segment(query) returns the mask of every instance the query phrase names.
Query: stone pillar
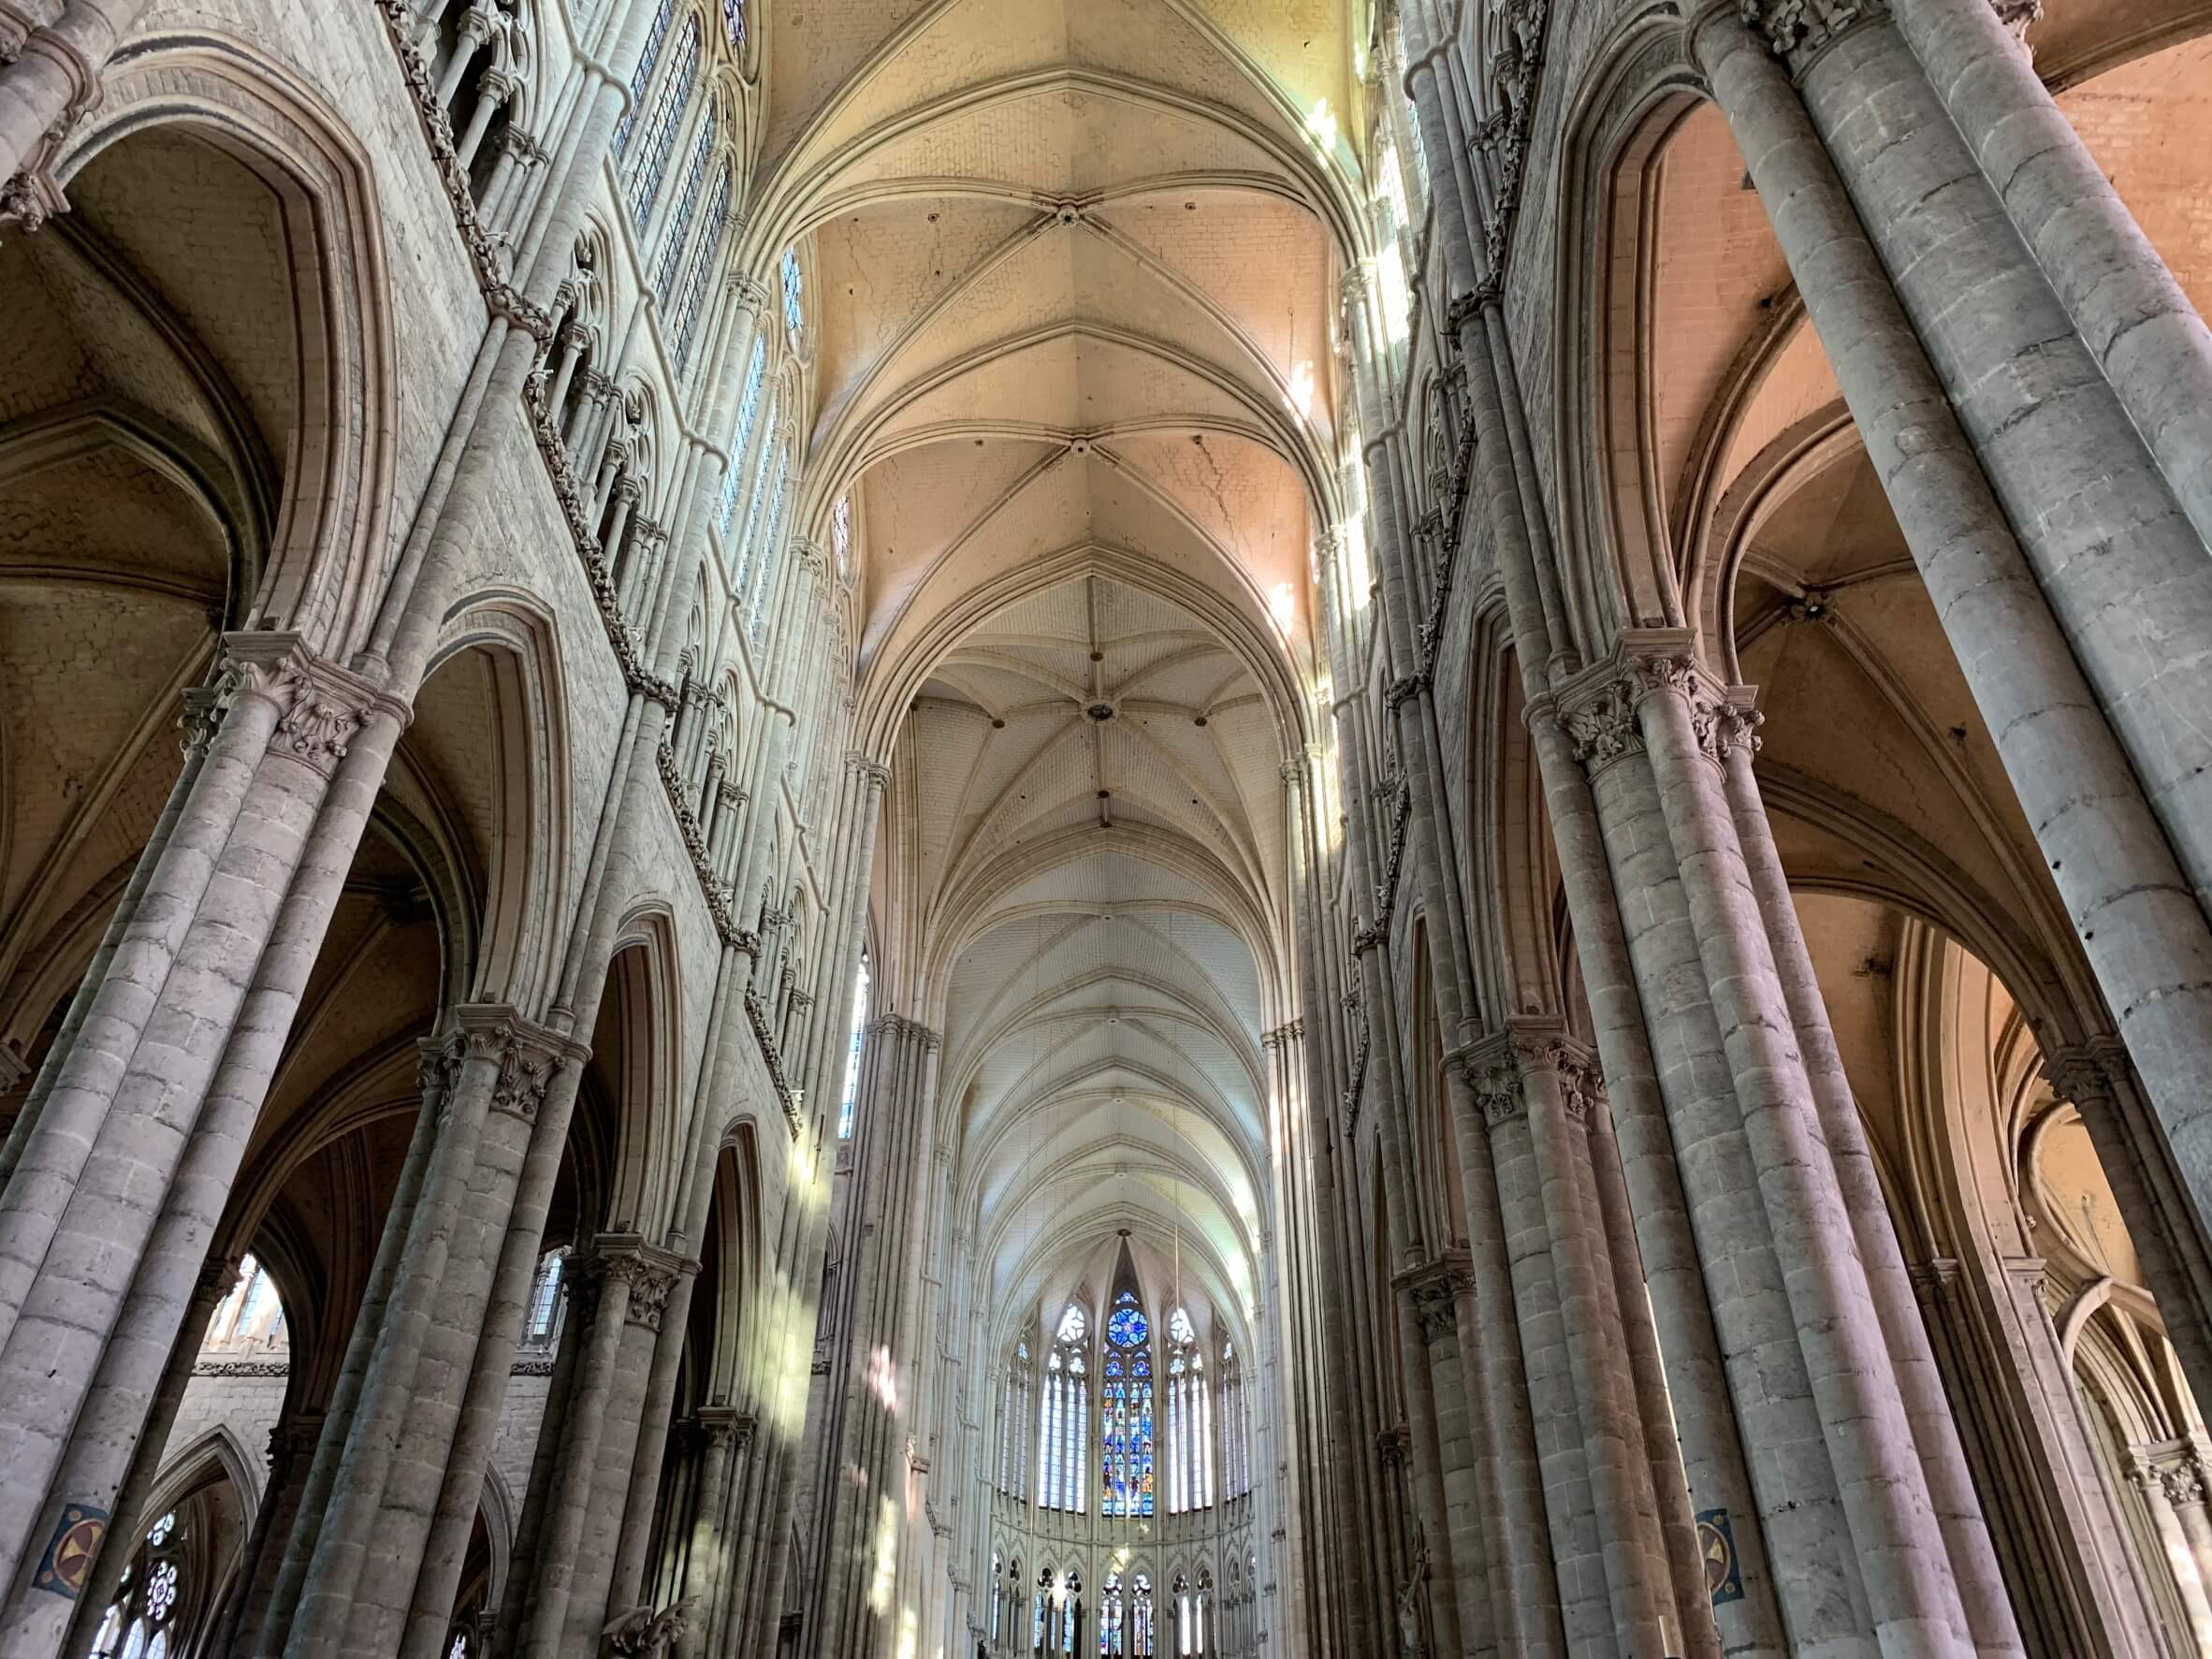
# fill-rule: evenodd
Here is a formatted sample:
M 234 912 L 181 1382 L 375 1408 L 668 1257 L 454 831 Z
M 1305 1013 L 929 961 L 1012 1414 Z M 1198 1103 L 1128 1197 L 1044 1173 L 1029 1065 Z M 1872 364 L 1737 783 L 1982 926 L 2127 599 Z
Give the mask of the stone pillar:
M 63 1650 L 68 1653 L 88 1652 L 105 1609 L 111 1602 L 133 1552 L 127 1544 L 140 1536 L 147 1520 L 146 1506 L 164 1458 L 176 1416 L 216 1308 L 239 1281 L 240 1257 L 223 1256 L 205 1262 L 179 1328 L 122 1487 L 118 1491 L 97 1558 L 69 1620 Z
M 0 227 L 36 231 L 51 213 L 65 211 L 67 205 L 52 169 L 75 125 L 99 98 L 99 76 L 117 45 L 144 9 L 145 0 L 66 0 L 55 17 L 28 33 L 13 61 L 0 67 Z
M 1978 0 L 1927 0 L 1896 8 L 1895 22 L 2068 314 L 2204 539 L 2212 545 L 2212 335 L 2012 36 L 1999 7 Z
M 422 1102 L 398 1186 L 329 1403 L 321 1417 L 311 1463 L 304 1469 L 286 1530 L 272 1534 L 263 1547 L 265 1585 L 258 1587 L 259 1615 L 253 1623 L 241 1623 L 252 1654 L 262 1656 L 282 1652 L 336 1481 L 354 1417 L 383 1326 L 384 1313 L 399 1273 L 412 1214 L 420 1199 L 452 1074 L 444 1041 L 418 1041 Z
M 1652 1272 L 1653 1297 L 1670 1291 L 1676 1306 L 1701 1296 L 1709 1306 L 1720 1373 L 1687 1365 L 1678 1346 L 1666 1347 L 1669 1381 L 1677 1394 L 1695 1507 L 1732 1536 L 1746 1596 L 1717 1607 L 1725 1646 L 1740 1620 L 1767 1653 L 1789 1652 L 1784 1639 L 1837 1643 L 1841 1652 L 1866 1652 L 1853 1609 L 1863 1604 L 1856 1560 L 1824 1453 L 1807 1366 L 1798 1346 L 1697 943 L 1631 699 L 1605 679 L 1569 683 L 1558 699 L 1531 706 L 1541 749 L 1571 739 L 1603 837 L 1610 892 L 1583 900 L 1594 911 L 1619 917 L 1634 981 L 1613 994 L 1639 1001 L 1664 1124 L 1623 1113 L 1623 1136 L 1637 1135 L 1638 1229 L 1678 1181 L 1694 1257 L 1682 1259 L 1680 1241 L 1660 1233 L 1669 1272 Z M 1600 1031 L 1635 1053 L 1619 1013 L 1600 1014 Z M 1574 787 L 1547 774 L 1548 793 L 1555 797 Z
M 160 815 L 36 1076 L 0 1149 L 0 1190 L 7 1186 L 65 1059 L 73 1048 L 111 961 L 125 934 L 182 813 L 238 684 L 219 662 L 212 685 L 184 691 L 179 724 L 184 759 Z
M 2017 1652 L 2017 1634 L 2007 1628 L 1971 1633 L 1899 1388 L 1782 988 L 1723 787 L 1714 729 L 1724 700 L 1687 655 L 1687 637 L 1671 631 L 1627 631 L 1611 674 L 1635 710 L 1673 851 L 1740 1113 L 1740 1134 L 1755 1171 L 1774 1254 L 1863 1584 L 1872 1635 L 1928 1652 Z
M 515 1652 L 518 1659 L 553 1659 L 560 1653 L 590 1506 L 609 1401 L 618 1385 L 616 1371 L 629 1320 L 629 1299 L 640 1264 L 632 1241 L 603 1240 L 584 1265 L 569 1312 L 580 1330 L 574 1379 L 550 1476 L 535 1552 L 528 1564 L 527 1606 Z
M 417 1537 L 421 1553 L 407 1608 L 402 1654 L 439 1659 L 471 1539 L 544 1244 L 545 1226 L 586 1058 L 582 1044 L 533 1027 L 517 1033 L 513 1080 L 501 1109 L 514 1122 L 497 1127 L 506 1154 L 527 1138 L 510 1204 L 502 1215 L 496 1190 L 484 1209 L 477 1259 L 482 1262 L 494 1230 L 503 1232 L 496 1268 L 487 1263 L 479 1279 L 488 1299 L 451 1308 L 449 1350 L 457 1375 L 462 1352 L 468 1355 L 465 1391 L 458 1401 L 439 1401 L 436 1420 L 423 1424 L 415 1445 L 419 1495 L 433 1471 L 440 1470 L 434 1510 L 391 1521 L 397 1553 L 410 1550 Z M 493 1158 L 484 1170 L 496 1189 L 510 1176 L 504 1159 Z M 472 1344 L 466 1319 L 472 1305 L 479 1322 Z M 410 1574 L 393 1574 L 394 1588 Z
M 1804 108 L 1853 202 L 2048 602 L 2203 905 L 2212 897 L 2212 556 L 2013 223 L 1884 4 L 1799 7 L 1776 0 L 1753 6 L 1768 46 L 1791 66 Z M 2203 438 L 2212 422 L 2200 407 L 2179 433 L 2163 403 L 2212 387 L 2201 322 L 2185 341 L 2152 310 L 2130 318 L 2199 372 L 2145 391 L 2145 414 L 2165 416 L 2168 437 L 2201 494 L 2212 498 Z M 2046 226 L 2044 241 L 2070 243 L 2062 265 L 2085 289 L 2093 270 L 2110 290 L 2104 304 L 2158 300 L 2142 283 L 2156 255 Z M 1934 21 L 1916 30 L 1933 51 L 1960 54 L 1957 38 Z M 1955 102 L 1978 111 L 1987 95 L 1960 87 Z M 2147 378 L 2125 357 L 2132 382 Z
M 1511 1266 L 1511 1311 L 1524 1368 L 1526 1406 L 1534 1445 L 1542 1453 L 1535 1471 L 1540 1483 L 1535 1513 L 1546 1527 L 1564 1644 L 1557 1652 L 1603 1659 L 1620 1652 L 1619 1633 L 1608 1604 L 1608 1567 L 1618 1573 L 1627 1563 L 1606 1560 L 1593 1506 L 1592 1425 L 1579 1421 L 1563 1288 L 1556 1276 L 1549 1203 L 1560 1195 L 1548 1190 L 1536 1156 L 1537 1128 L 1532 1124 L 1518 1070 L 1508 1063 L 1501 1079 L 1494 1068 L 1495 1040 L 1485 1040 L 1460 1060 L 1469 1092 L 1477 1101 L 1494 1172 L 1499 1216 Z M 1492 1320 L 1484 1343 L 1497 1346 L 1506 1336 L 1498 1325 L 1506 1310 L 1488 1299 L 1477 1299 Z M 1507 1515 L 1508 1536 L 1519 1518 Z
M 2130 1475 L 2141 1492 L 2167 1552 L 2172 1575 L 2199 1648 L 2212 1648 L 2212 1579 L 2207 1579 L 2207 1546 L 2212 1543 L 2212 1523 L 2207 1523 L 2205 1481 L 2202 1466 L 2191 1455 L 2187 1442 L 2166 1442 L 2129 1449 Z
M 268 1478 L 253 1531 L 245 1543 L 236 1584 L 204 1652 L 222 1658 L 249 1652 L 263 1622 L 325 1428 L 325 1412 L 304 1410 L 282 1419 L 269 1433 Z
M 438 1291 L 408 1390 L 412 1396 L 380 1500 L 375 1550 L 356 1585 L 347 1640 L 348 1651 L 382 1654 L 400 1650 L 418 1623 L 435 1623 L 438 1641 L 451 1625 L 453 1595 L 478 1506 L 515 1349 L 522 1331 L 543 1225 L 585 1051 L 580 1045 L 502 1008 L 463 1008 L 457 1015 L 464 1029 L 478 1029 L 500 1043 L 499 1070 L 478 1137 L 463 1204 L 450 1215 L 419 1206 L 414 1226 L 451 1229 Z
M 1545 1445 L 1577 1444 L 1582 1449 L 1594 1559 L 1607 1592 L 1612 1649 L 1623 1655 L 1665 1649 L 1677 1614 L 1652 1472 L 1635 1391 L 1635 1374 L 1619 1363 L 1629 1341 L 1618 1302 L 1588 1138 L 1593 1103 L 1599 1101 L 1595 1060 L 1555 1022 L 1518 1018 L 1504 1035 L 1477 1045 L 1468 1060 L 1493 1139 L 1522 1133 L 1530 1139 L 1534 1189 L 1524 1197 L 1527 1230 L 1549 1259 L 1556 1292 L 1559 1359 L 1565 1381 Z M 1532 1389 L 1545 1392 L 1532 1360 Z M 1594 1641 L 1576 1652 L 1601 1651 Z
M 562 1652 L 588 1652 L 617 1610 L 610 1606 L 616 1560 L 654 1357 L 668 1304 L 685 1263 L 680 1258 L 628 1236 L 618 1242 L 602 1239 L 602 1250 L 618 1249 L 627 1259 L 630 1282 L 611 1382 L 599 1415 L 587 1498 L 572 1560 Z M 588 1425 L 572 1418 L 570 1455 L 579 1455 Z
M 362 822 L 406 711 L 365 682 L 310 656 L 293 633 L 232 634 L 224 647 L 245 681 L 70 1055 L 64 1062 L 0 1209 L 0 1458 L 11 1474 L 0 1511 L 0 1582 L 43 1548 L 36 1530 L 66 1503 L 109 1508 L 180 1323 Z M 6 1626 L 32 1642 L 59 1640 L 65 1614 L 22 1602 L 28 1577 L 11 1597 Z M 349 766 L 344 799 L 318 824 L 341 763 Z M 150 1181 L 166 1193 L 159 1205 L 143 1200 Z
M 288 1659 L 327 1659 L 353 1638 L 355 1597 L 374 1549 L 386 1494 L 395 1464 L 414 1450 L 402 1443 L 416 1400 L 418 1372 L 444 1299 L 448 1268 L 464 1274 L 473 1234 L 468 1202 L 487 1121 L 494 1111 L 494 1096 L 512 1101 L 518 1091 L 543 1096 L 545 1073 L 525 1071 L 540 1063 L 518 1053 L 514 1075 L 506 1065 L 517 1015 L 502 1005 L 476 1005 L 457 1011 L 444 1056 L 440 1120 L 414 1211 L 386 1224 L 405 1229 L 397 1272 L 367 1365 L 328 1501 L 318 1519 L 301 1515 L 300 1533 L 321 1523 L 303 1542 L 312 1550 L 284 1651 Z
M 1886 1200 L 1841 1059 L 1754 774 L 1757 716 L 1748 688 L 1736 688 L 1712 716 L 1729 808 L 1818 1119 L 1856 1248 L 1972 1632 L 1983 1652 L 2012 1652 L 2020 1640 L 1997 1558 L 1888 1212 Z
M 2125 711 L 2135 734 L 2117 736 L 2103 706 L 2124 675 L 2109 658 L 2125 650 L 2075 620 L 2062 633 L 2041 581 L 2056 555 L 2048 537 L 2097 533 L 2100 501 L 2117 508 L 2128 499 L 2120 486 L 2039 529 L 2044 553 L 2024 551 L 1991 484 L 2001 463 L 2023 512 L 2081 478 L 2081 460 L 2135 441 L 2092 420 L 2090 450 L 2054 465 L 2047 419 L 2025 418 L 2016 442 L 1971 444 L 1945 389 L 1957 363 L 1940 379 L 1838 172 L 1822 131 L 1769 49 L 1727 8 L 1709 7 L 1690 25 L 1689 43 L 1740 149 L 1874 466 L 2100 984 L 2156 1109 L 2200 1216 L 2212 1206 L 2212 929 L 2168 833 L 2172 811 L 2154 812 L 2129 754 L 2165 716 L 2147 703 Z M 1917 69 L 1888 24 L 1842 38 L 1870 87 L 1896 84 L 1899 121 L 1932 137 L 1896 144 L 1899 164 L 1914 167 L 1914 192 L 1948 197 L 1943 154 L 1959 142 L 1914 111 Z M 1945 257 L 1918 279 L 1916 311 L 1954 308 L 1959 329 L 2033 295 L 2016 257 L 1999 258 L 1978 232 L 1966 243 L 1994 263 L 1984 302 L 1955 306 L 1965 279 Z M 2102 391 L 2064 367 L 2079 343 L 2062 314 L 2054 321 L 2053 412 L 2093 408 Z M 2205 1338 L 2205 1302 L 2185 1295 L 2168 1317 L 2200 1329 L 2176 1336 L 2199 1393 L 2212 1394 L 2212 1346 Z M 2180 606 L 2143 624 L 2147 640 L 2194 628 L 2183 593 L 2200 576 L 2151 584 Z M 1930 349 L 1983 362 L 1996 337 L 1952 337 L 1921 316 Z M 1821 68 L 1828 126 L 1846 114 L 1851 86 L 1841 61 Z M 1880 125 L 1868 107 L 1840 138 L 1862 176 L 1873 164 L 1862 152 Z M 2129 560 L 2167 559 L 2177 508 Z M 2075 644 L 2096 648 L 2105 673 L 2085 677 Z M 2069 564 L 2067 581 L 2089 581 L 2092 559 Z M 2126 604 L 2163 604 L 2145 589 L 2130 589 Z M 1856 190 L 1898 183 L 1882 174 L 1858 179 Z M 2194 837 L 2212 833 L 2212 812 L 2197 813 Z M 1990 373 L 1991 389 L 2022 384 L 2011 373 Z M 1994 411 L 1976 406 L 1972 422 L 1984 427 Z M 2116 569 L 2094 579 L 2118 592 Z M 1977 170 L 1964 185 L 1987 191 Z M 2143 773 L 2155 783 L 2165 762 Z M 2212 638 L 2212 618 L 2195 634 Z

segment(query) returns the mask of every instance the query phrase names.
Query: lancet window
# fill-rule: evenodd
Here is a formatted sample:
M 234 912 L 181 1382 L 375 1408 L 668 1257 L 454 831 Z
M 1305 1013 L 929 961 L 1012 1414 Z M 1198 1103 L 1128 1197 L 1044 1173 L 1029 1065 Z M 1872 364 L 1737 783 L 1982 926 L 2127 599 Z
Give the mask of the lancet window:
M 1224 1339 L 1220 1349 L 1217 1383 L 1222 1497 L 1231 1499 L 1246 1495 L 1251 1490 L 1249 1435 L 1244 1378 L 1232 1342 Z
M 1029 1344 L 1025 1340 L 1017 1343 L 1003 1379 L 1000 1419 L 997 1487 L 1000 1492 L 1015 1498 L 1026 1497 L 1028 1489 L 1030 1437 L 1026 1427 L 1031 1420 L 1034 1370 Z
M 1070 1302 L 1061 1317 L 1041 1381 L 1039 1420 L 1039 1507 L 1079 1514 L 1087 1511 L 1087 1462 L 1089 1414 L 1089 1376 L 1085 1354 L 1088 1319 L 1081 1306 Z
M 618 157 L 625 155 L 633 128 L 635 115 L 640 109 L 658 65 L 673 12 L 673 0 L 660 0 L 648 32 L 648 40 L 631 81 L 627 105 L 618 125 L 613 143 L 613 153 Z
M 840 1141 L 851 1139 L 855 1121 L 857 1085 L 859 1080 L 870 988 L 868 957 L 864 950 L 857 971 L 850 1029 L 848 1061 L 837 1121 L 837 1134 Z
M 699 202 L 714 144 L 717 124 L 710 118 L 702 122 L 684 172 L 677 201 L 655 257 L 652 279 L 653 295 L 665 316 L 672 302 L 676 275 Z
M 1209 1507 L 1213 1501 L 1213 1405 L 1203 1355 L 1187 1312 L 1179 1306 L 1171 1313 L 1168 1328 L 1167 1427 L 1169 1446 L 1169 1512 L 1182 1513 Z
M 656 91 L 630 162 L 625 198 L 633 225 L 642 229 L 648 221 L 664 176 L 683 109 L 688 105 L 698 76 L 699 33 L 696 15 L 685 18 L 668 72 Z
M 716 520 L 717 532 L 727 539 L 734 517 L 746 450 L 760 406 L 765 366 L 765 341 L 756 337 L 751 350 L 735 427 L 729 445 Z
M 727 224 L 733 184 L 731 167 L 726 161 L 719 170 L 701 235 L 691 255 L 671 321 L 675 343 L 675 367 L 679 375 L 688 370 L 705 307 L 705 297 Z
M 1125 1289 L 1117 1294 L 1108 1318 L 1101 1371 L 1101 1513 L 1110 1518 L 1150 1518 L 1155 1512 L 1154 1381 L 1149 1324 L 1134 1293 Z

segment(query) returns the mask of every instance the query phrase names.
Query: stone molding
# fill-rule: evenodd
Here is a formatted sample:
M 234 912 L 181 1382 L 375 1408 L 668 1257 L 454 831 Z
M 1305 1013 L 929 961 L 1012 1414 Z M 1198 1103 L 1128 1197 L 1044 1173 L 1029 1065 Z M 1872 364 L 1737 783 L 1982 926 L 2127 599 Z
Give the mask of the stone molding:
M 939 1033 L 906 1016 L 895 1013 L 886 1013 L 870 1022 L 866 1029 L 868 1038 L 872 1041 L 878 1036 L 912 1042 L 934 1054 L 940 1047 L 941 1040 Z

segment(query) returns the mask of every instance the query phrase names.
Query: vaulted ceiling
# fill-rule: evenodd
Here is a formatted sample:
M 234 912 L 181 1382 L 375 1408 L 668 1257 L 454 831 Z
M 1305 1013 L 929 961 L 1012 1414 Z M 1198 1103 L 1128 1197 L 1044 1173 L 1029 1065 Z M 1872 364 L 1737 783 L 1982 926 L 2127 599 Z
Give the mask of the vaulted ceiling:
M 1288 910 L 1282 760 L 1300 747 L 1318 652 L 1306 594 L 1312 544 L 1333 513 L 1339 453 L 1334 293 L 1349 226 L 1359 65 L 1350 7 L 1330 0 L 880 0 L 809 12 L 766 42 L 771 96 L 756 244 L 804 248 L 817 312 L 810 360 L 810 515 L 850 488 L 864 546 L 855 625 L 863 742 L 898 758 L 880 860 L 889 994 L 944 1034 L 939 1090 L 990 1293 L 1032 1299 L 1122 1226 L 1155 1241 L 1186 1232 L 1221 1302 L 1255 1303 L 1272 1102 L 1261 1030 L 1282 1017 Z

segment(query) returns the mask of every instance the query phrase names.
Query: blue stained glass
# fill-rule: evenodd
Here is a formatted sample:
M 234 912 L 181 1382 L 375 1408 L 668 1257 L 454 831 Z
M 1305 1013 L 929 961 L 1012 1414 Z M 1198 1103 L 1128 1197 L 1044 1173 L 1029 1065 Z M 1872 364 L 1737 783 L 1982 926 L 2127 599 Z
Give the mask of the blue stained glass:
M 1104 1375 L 1109 1377 L 1119 1377 L 1123 1373 L 1123 1365 L 1118 1356 L 1109 1355 L 1104 1365 Z
M 1133 1360 L 1133 1374 L 1140 1377 L 1148 1377 L 1152 1374 L 1148 1356 L 1140 1352 Z
M 1111 1341 L 1125 1347 L 1138 1346 L 1145 1341 L 1148 1328 L 1142 1313 L 1132 1305 L 1122 1305 L 1115 1308 L 1109 1318 L 1108 1334 Z
M 745 0 L 722 0 L 722 10 L 727 40 L 733 51 L 742 51 L 746 38 Z

